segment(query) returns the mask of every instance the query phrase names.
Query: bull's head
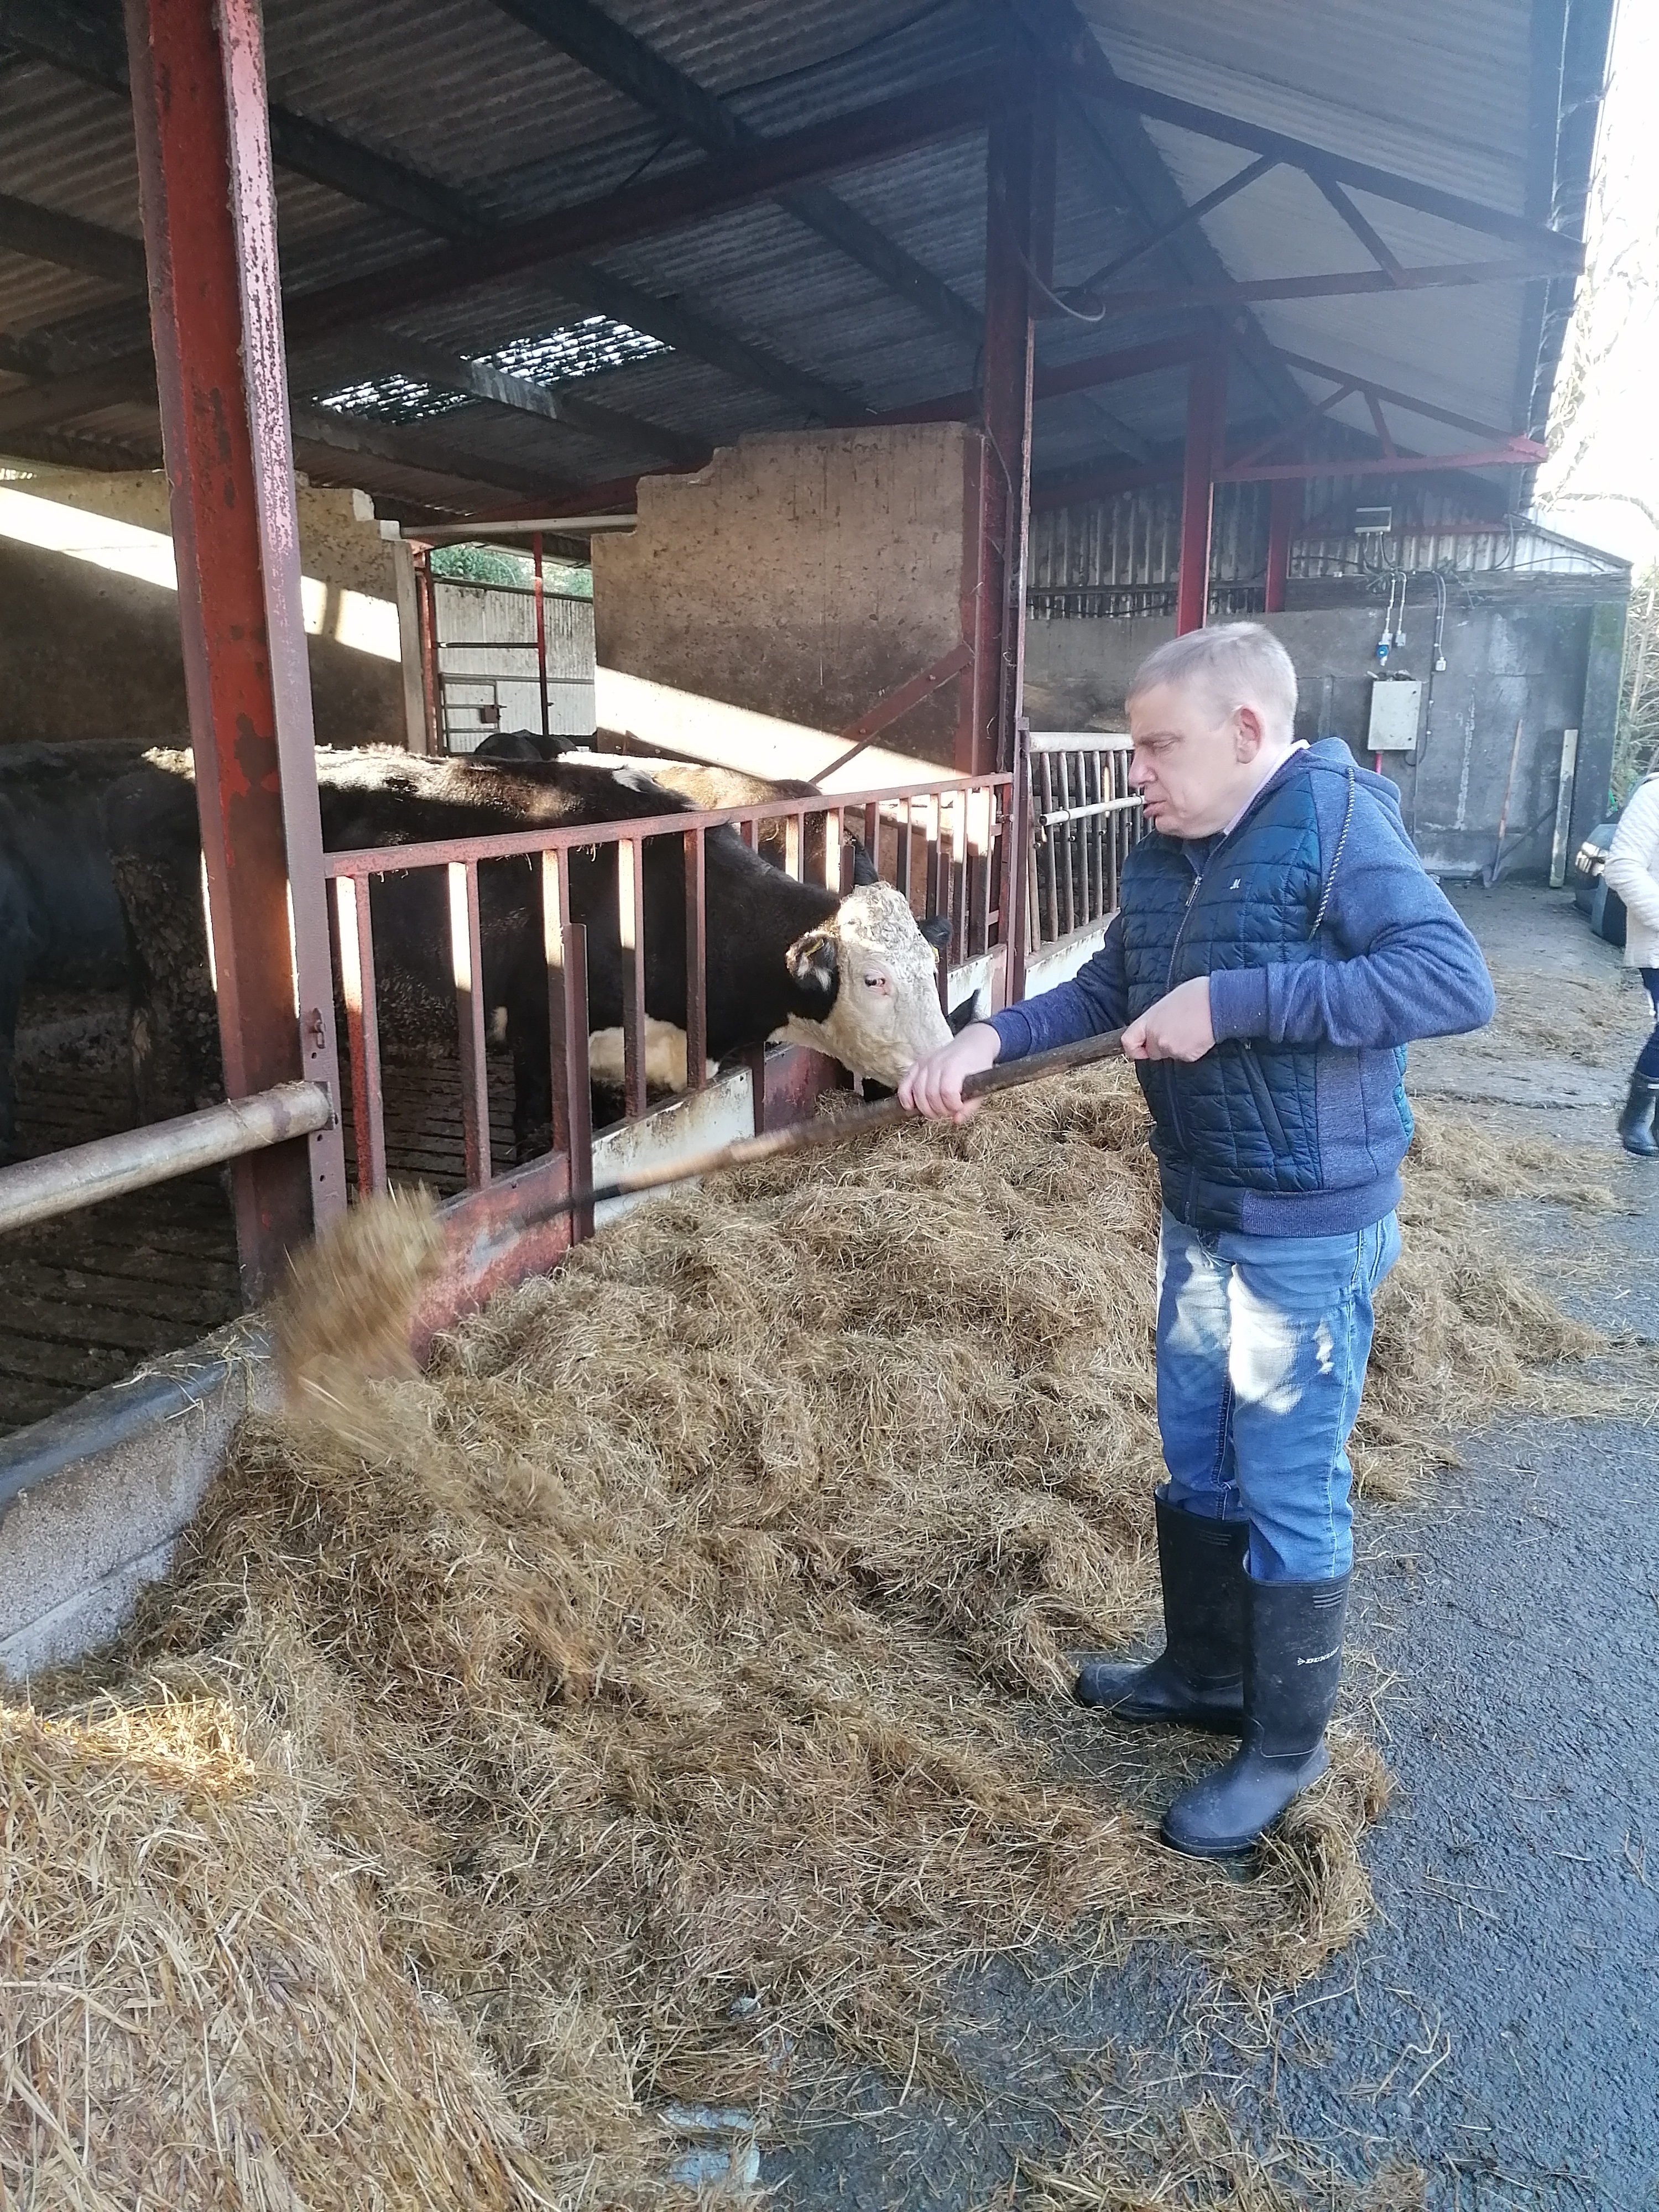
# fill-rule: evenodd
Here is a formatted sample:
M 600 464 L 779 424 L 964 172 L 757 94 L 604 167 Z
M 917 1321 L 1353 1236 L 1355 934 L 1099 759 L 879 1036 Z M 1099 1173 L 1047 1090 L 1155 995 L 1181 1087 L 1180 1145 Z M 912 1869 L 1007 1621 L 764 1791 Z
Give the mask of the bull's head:
M 932 937 L 948 933 L 945 925 L 918 925 L 902 894 L 878 882 L 852 890 L 825 924 L 798 939 L 785 956 L 798 1002 L 781 1034 L 790 1041 L 830 1054 L 858 1075 L 893 1085 L 913 1062 L 950 1042 L 951 1030 L 939 1004 L 937 976 L 939 951 Z

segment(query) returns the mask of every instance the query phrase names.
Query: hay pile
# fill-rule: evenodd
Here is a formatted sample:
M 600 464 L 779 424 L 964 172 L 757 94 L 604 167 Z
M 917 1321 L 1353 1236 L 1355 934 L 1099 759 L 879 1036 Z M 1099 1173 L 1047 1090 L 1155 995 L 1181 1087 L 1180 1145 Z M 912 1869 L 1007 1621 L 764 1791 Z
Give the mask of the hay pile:
M 1202 1751 L 1177 1740 L 1139 1747 L 1143 1800 L 1127 1804 L 1098 1778 L 1109 1736 L 1063 1704 L 1069 1648 L 1130 1637 L 1151 1610 L 1150 1485 L 1158 1463 L 1151 1352 L 1157 1200 L 1133 1085 L 1116 1069 L 1000 1101 L 963 1133 L 913 1132 L 802 1177 L 781 1166 L 644 1210 L 459 1330 L 424 1377 L 373 1386 L 379 1437 L 250 1423 L 179 1559 L 102 1674 L 3 1717 L 10 1795 L 0 2067 L 16 2106 L 0 2127 L 0 2183 L 17 2192 L 51 2146 L 64 2205 L 134 2203 L 162 2143 L 184 2160 L 173 2204 L 322 2203 L 351 2203 L 661 2201 L 678 2102 L 740 2107 L 757 2125 L 836 2051 L 948 2085 L 950 1976 L 980 1954 L 1170 1934 L 1251 1990 L 1299 1979 L 1358 1931 L 1370 1905 L 1354 1840 L 1387 1795 L 1381 1761 L 1359 1734 L 1339 1729 L 1335 1773 L 1299 1804 L 1248 1885 L 1158 1849 L 1150 1812 Z M 1445 1165 L 1414 1175 L 1415 1246 L 1382 1325 L 1360 1461 L 1370 1482 L 1398 1490 L 1447 1454 L 1444 1434 L 1509 1395 L 1540 1403 L 1536 1369 L 1593 1341 L 1512 1281 Z M 73 2167 L 90 2124 L 96 2185 Z M 255 2140 L 270 2154 L 255 2182 L 240 2178 Z

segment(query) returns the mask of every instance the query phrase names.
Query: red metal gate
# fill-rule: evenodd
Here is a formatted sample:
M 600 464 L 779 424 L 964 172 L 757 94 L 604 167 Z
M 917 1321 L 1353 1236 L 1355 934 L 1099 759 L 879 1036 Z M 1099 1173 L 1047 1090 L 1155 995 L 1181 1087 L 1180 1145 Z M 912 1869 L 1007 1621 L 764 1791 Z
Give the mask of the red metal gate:
M 570 916 L 569 855 L 574 848 L 616 848 L 618 931 L 623 951 L 623 1081 L 625 1115 L 632 1121 L 646 1114 L 645 845 L 653 839 L 680 838 L 685 860 L 686 1088 L 703 1089 L 707 1060 L 705 846 L 709 831 L 731 824 L 753 846 L 764 823 L 781 824 L 786 872 L 799 879 L 821 823 L 823 886 L 841 890 L 844 834 L 855 834 L 881 874 L 919 910 L 950 919 L 951 948 L 940 963 L 940 997 L 946 998 L 951 965 L 992 954 L 1008 944 L 1007 918 L 1021 909 L 1023 794 L 1014 776 L 1004 775 L 721 810 L 326 854 L 323 870 L 334 884 L 342 994 L 347 1017 L 358 1188 L 362 1194 L 386 1188 L 388 1176 L 369 888 L 375 877 L 427 869 L 446 872 L 462 1097 L 466 1194 L 445 1212 L 457 1262 L 429 1318 L 434 1326 L 503 1281 L 553 1262 L 571 1242 L 592 1233 L 592 1217 L 534 1226 L 539 1202 L 592 1182 L 586 928 Z M 526 856 L 538 862 L 550 1022 L 554 1147 L 547 1156 L 496 1179 L 492 1175 L 477 872 L 482 864 Z

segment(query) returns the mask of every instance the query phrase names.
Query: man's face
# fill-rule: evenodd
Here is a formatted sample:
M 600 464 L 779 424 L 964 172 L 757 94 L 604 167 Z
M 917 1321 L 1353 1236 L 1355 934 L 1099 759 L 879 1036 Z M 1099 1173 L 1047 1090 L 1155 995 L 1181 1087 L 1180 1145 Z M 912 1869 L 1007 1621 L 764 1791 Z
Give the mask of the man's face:
M 1260 712 L 1245 704 L 1219 715 L 1212 698 L 1200 686 L 1164 684 L 1138 694 L 1129 703 L 1129 720 L 1133 748 L 1128 775 L 1130 787 L 1142 794 L 1146 817 L 1152 827 L 1169 836 L 1189 839 L 1208 836 L 1224 830 L 1251 797 L 1261 776 L 1264 727 Z

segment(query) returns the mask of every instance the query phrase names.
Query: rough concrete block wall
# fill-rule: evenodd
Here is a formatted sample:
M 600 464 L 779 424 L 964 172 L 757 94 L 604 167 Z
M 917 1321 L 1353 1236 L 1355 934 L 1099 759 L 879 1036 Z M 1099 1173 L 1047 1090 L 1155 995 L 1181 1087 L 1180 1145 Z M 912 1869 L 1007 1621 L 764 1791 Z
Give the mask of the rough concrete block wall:
M 977 554 L 963 526 L 974 434 L 957 423 L 757 435 L 721 450 L 698 476 L 643 479 L 636 530 L 594 540 L 596 659 L 605 667 L 822 729 L 848 728 L 877 700 L 943 657 L 962 638 L 969 561 Z M 884 734 L 884 741 L 931 760 L 951 761 L 960 708 L 954 680 Z
M 1547 588 L 1484 605 L 1450 608 L 1445 635 L 1446 672 L 1435 677 L 1415 758 L 1384 755 L 1384 769 L 1401 787 L 1402 811 L 1428 866 L 1446 875 L 1471 875 L 1493 862 L 1511 755 L 1516 760 L 1504 847 L 1504 872 L 1539 877 L 1547 872 L 1564 728 L 1577 726 L 1582 733 L 1571 823 L 1577 839 L 1599 818 L 1610 763 L 1620 623 L 1618 608 Z M 1034 730 L 1123 728 L 1125 692 L 1144 656 L 1175 632 L 1172 617 L 1083 618 L 1033 622 L 1028 628 L 1026 703 Z M 1297 665 L 1300 734 L 1341 736 L 1364 758 L 1381 605 L 1291 611 L 1269 619 Z M 1427 600 L 1408 616 L 1408 649 L 1395 654 L 1391 667 L 1428 678 L 1433 609 Z
M 176 596 L 171 589 L 79 558 L 0 537 L 0 743 L 132 738 L 146 742 L 178 743 L 188 734 Z M 307 637 L 318 741 L 325 744 L 404 744 L 406 722 L 400 664 L 322 634 Z M 302 568 L 328 592 L 320 620 L 325 633 L 338 626 L 332 613 L 345 592 L 393 608 L 397 592 L 392 547 L 355 512 L 352 493 L 301 487 L 299 499 Z M 17 484 L 17 490 L 165 536 L 169 530 L 166 482 L 160 474 L 52 473 Z

